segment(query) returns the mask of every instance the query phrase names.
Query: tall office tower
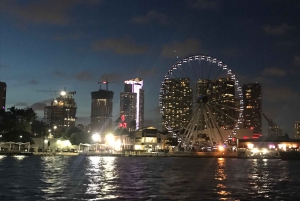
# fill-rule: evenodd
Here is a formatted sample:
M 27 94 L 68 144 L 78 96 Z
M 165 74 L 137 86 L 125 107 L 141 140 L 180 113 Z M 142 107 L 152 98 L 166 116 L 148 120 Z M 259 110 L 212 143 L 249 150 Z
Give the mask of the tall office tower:
M 174 130 L 182 128 L 188 122 L 189 118 L 192 113 L 192 108 L 195 107 L 196 102 L 193 102 L 193 99 L 200 98 L 206 96 L 209 98 L 208 102 L 211 113 L 216 117 L 216 123 L 221 127 L 225 129 L 233 129 L 236 124 L 235 119 L 238 119 L 238 113 L 236 110 L 237 104 L 237 100 L 235 92 L 234 84 L 234 80 L 230 78 L 220 78 L 214 81 L 207 79 L 204 80 L 198 79 L 196 88 L 198 91 L 197 93 L 199 97 L 193 97 L 193 93 L 191 84 L 189 79 L 185 78 L 175 78 L 166 80 L 162 89 L 164 90 L 163 94 L 171 94 L 168 96 L 164 96 L 161 100 L 161 107 L 163 111 L 164 116 L 162 121 L 163 125 L 167 124 L 169 126 Z M 200 113 L 201 117 L 199 118 L 198 127 L 199 130 L 203 130 L 207 128 L 205 117 L 209 116 L 208 114 Z
M 106 133 L 112 130 L 112 119 L 113 99 L 114 91 L 104 90 L 100 89 L 99 91 L 91 92 L 92 103 L 91 104 L 91 132 L 97 132 L 100 134 Z
M 238 119 L 238 113 L 236 109 L 237 104 L 237 100 L 235 92 L 235 84 L 233 79 L 229 78 L 220 78 L 212 82 L 211 87 L 207 88 L 211 91 L 211 97 L 210 104 L 214 107 L 211 107 L 212 113 L 216 114 L 216 121 L 220 127 L 221 127 L 227 130 L 228 129 L 232 129 L 234 128 L 236 124 L 236 120 Z
M 76 113 L 77 107 L 74 99 L 73 96 L 76 92 L 70 92 L 62 91 L 59 97 L 52 101 L 50 106 L 46 106 L 44 109 L 44 118 L 46 121 L 54 131 L 53 130 L 54 137 L 60 137 L 63 131 L 64 133 L 68 128 L 75 127 Z
M 261 85 L 257 83 L 250 83 L 248 84 L 244 84 L 242 89 L 243 95 L 244 106 L 243 117 L 243 128 L 248 128 L 253 129 L 253 133 L 256 133 L 261 134 L 262 132 L 262 111 L 261 90 Z
M 144 81 L 139 78 L 134 78 L 136 79 L 128 80 L 124 81 L 124 92 L 120 92 L 120 122 L 119 126 L 125 128 L 127 128 L 131 130 L 136 130 L 143 127 L 144 121 L 144 97 L 143 82 Z
M 175 78 L 166 80 L 164 85 L 161 90 L 164 90 L 164 94 L 169 94 L 168 96 L 164 96 L 161 102 L 161 107 L 164 115 L 162 119 L 163 128 L 166 123 L 174 130 L 182 128 L 187 122 L 192 111 L 192 90 L 190 86 L 190 80 L 187 78 Z
M 0 82 L 0 113 L 5 111 L 6 99 L 6 90 L 7 86 L 5 82 Z

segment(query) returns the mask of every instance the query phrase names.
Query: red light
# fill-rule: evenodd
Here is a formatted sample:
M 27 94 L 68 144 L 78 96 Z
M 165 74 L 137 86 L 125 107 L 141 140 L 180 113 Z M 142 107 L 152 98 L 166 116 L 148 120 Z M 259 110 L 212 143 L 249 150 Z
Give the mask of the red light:
M 254 130 L 254 127 L 250 127 L 251 130 Z
M 247 136 L 243 136 L 243 139 L 248 139 L 250 137 Z
M 104 84 L 106 84 L 106 81 L 101 82 Z

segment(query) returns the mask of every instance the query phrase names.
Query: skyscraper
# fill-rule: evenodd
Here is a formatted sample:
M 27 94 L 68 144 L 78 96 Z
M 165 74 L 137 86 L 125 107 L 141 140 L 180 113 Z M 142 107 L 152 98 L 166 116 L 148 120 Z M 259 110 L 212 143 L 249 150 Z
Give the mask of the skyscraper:
M 235 109 L 237 100 L 235 96 L 234 80 L 227 78 L 220 78 L 214 81 L 207 79 L 199 79 L 197 82 L 197 86 L 192 86 L 190 80 L 187 78 L 173 78 L 171 79 L 165 80 L 164 85 L 161 90 L 164 90 L 163 94 L 165 94 L 161 100 L 161 106 L 164 115 L 162 121 L 163 125 L 167 124 L 169 126 L 174 130 L 183 128 L 189 120 L 191 115 L 194 111 L 192 111 L 195 107 L 199 98 L 205 96 L 209 97 L 209 103 L 211 110 L 211 112 L 215 118 L 216 123 L 221 127 L 225 129 L 233 129 L 235 125 L 235 120 L 238 114 Z M 199 130 L 203 130 L 207 128 L 206 122 L 204 118 L 205 113 L 201 113 L 199 118 L 198 127 Z M 192 89 L 193 87 L 198 91 L 196 94 Z M 197 93 L 198 97 L 195 97 Z
M 92 103 L 91 104 L 91 131 L 94 132 L 99 132 L 99 134 L 105 133 L 111 131 L 112 129 L 112 117 L 113 99 L 113 95 L 114 95 L 113 91 L 106 90 L 100 89 L 99 91 L 91 92 Z
M 5 111 L 6 99 L 6 90 L 7 86 L 5 82 L 0 82 L 0 113 L 4 111 Z
M 144 97 L 143 82 L 140 78 L 137 78 L 133 79 L 124 81 L 124 92 L 120 92 L 120 126 L 123 127 L 131 129 L 136 129 L 136 130 L 143 127 L 144 121 Z
M 242 89 L 243 93 L 244 106 L 243 117 L 243 126 L 244 128 L 248 128 L 253 130 L 253 134 L 254 133 L 262 134 L 262 114 L 261 89 L 261 85 L 257 83 L 250 83 L 248 84 L 244 84 Z
M 162 121 L 163 127 L 167 123 L 168 126 L 175 130 L 182 128 L 186 123 L 191 115 L 192 105 L 192 90 L 190 87 L 190 80 L 187 78 L 175 78 L 166 80 L 164 86 L 161 88 L 166 92 L 164 93 L 169 95 L 162 97 L 161 103 L 161 107 L 163 111 L 164 115 Z
M 74 99 L 73 96 L 76 92 L 70 92 L 62 91 L 59 97 L 58 97 L 52 101 L 50 106 L 46 106 L 44 109 L 44 118 L 51 128 L 54 128 L 54 133 L 53 133 L 55 137 L 60 137 L 61 133 L 66 131 L 68 128 L 75 127 L 76 113 L 77 107 Z

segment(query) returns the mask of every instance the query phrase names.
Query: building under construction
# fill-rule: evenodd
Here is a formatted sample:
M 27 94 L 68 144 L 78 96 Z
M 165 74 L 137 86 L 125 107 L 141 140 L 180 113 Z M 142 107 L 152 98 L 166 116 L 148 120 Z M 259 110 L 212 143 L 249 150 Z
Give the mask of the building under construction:
M 50 106 L 46 106 L 44 109 L 44 117 L 45 121 L 49 124 L 52 129 L 53 127 L 53 133 L 54 137 L 61 137 L 61 134 L 67 130 L 68 128 L 75 127 L 76 114 L 77 106 L 73 97 L 73 95 L 77 93 L 75 92 L 70 92 L 62 91 L 59 97 L 58 97 L 52 101 Z
M 114 92 L 112 91 L 100 89 L 101 90 L 97 91 L 91 92 L 92 103 L 91 104 L 91 130 L 92 132 L 96 132 L 102 135 L 103 134 L 108 132 L 112 130 L 112 118 L 113 98 Z

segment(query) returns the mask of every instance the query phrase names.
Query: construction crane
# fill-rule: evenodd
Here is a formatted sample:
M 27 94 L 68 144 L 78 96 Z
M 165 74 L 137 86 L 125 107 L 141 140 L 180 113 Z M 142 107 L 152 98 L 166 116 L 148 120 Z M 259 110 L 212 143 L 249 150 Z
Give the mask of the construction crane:
M 281 130 L 276 123 L 273 122 L 271 118 L 270 120 L 261 110 L 261 113 L 268 123 L 268 135 L 277 136 L 281 135 L 282 131 Z
M 101 84 L 105 84 L 106 86 L 106 90 L 108 90 L 108 84 L 111 83 L 117 83 L 115 82 L 108 82 L 108 81 L 106 78 L 105 81 L 99 82 L 97 83 L 100 84 L 100 90 L 101 88 Z

